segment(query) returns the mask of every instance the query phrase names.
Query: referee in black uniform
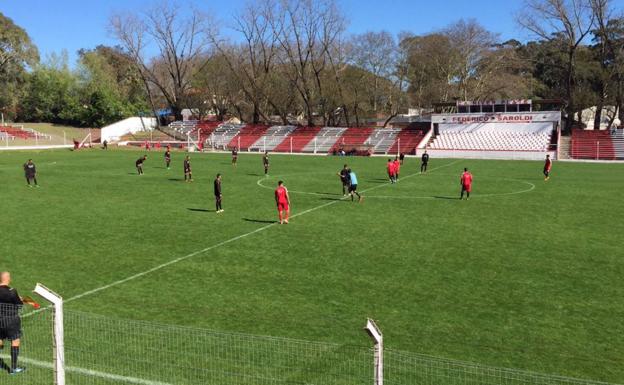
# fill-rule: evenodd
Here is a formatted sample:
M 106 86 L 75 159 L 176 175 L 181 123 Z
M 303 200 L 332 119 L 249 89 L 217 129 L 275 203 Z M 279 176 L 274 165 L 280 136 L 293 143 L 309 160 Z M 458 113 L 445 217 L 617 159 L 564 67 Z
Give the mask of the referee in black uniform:
M 19 312 L 23 305 L 22 300 L 15 289 L 10 287 L 11 276 L 9 272 L 0 272 L 0 349 L 4 349 L 4 340 L 11 340 L 11 366 L 9 372 L 11 374 L 17 374 L 22 372 L 26 369 L 17 366 L 20 343 L 20 338 L 22 333 L 21 328 L 21 321 L 19 317 Z
M 222 207 L 222 195 L 221 178 L 221 174 L 217 174 L 215 179 L 214 182 L 214 191 L 216 207 L 216 213 L 221 213 L 224 211 Z

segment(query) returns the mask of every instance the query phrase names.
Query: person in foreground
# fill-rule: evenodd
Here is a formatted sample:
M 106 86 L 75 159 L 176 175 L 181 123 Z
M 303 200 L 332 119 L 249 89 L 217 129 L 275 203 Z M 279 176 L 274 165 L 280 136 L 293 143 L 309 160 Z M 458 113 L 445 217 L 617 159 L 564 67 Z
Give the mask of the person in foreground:
M 143 175 L 143 164 L 146 160 L 147 159 L 147 155 L 143 155 L 143 156 L 136 160 L 135 164 L 138 174 L 139 175 Z
M 290 211 L 290 200 L 287 188 L 283 185 L 283 181 L 278 181 L 278 186 L 275 192 L 275 200 L 277 205 L 279 221 L 279 224 L 288 224 L 289 217 Z
M 9 340 L 11 343 L 11 349 L 10 353 L 11 359 L 11 365 L 9 369 L 9 374 L 17 374 L 22 372 L 26 369 L 18 366 L 18 359 L 20 346 L 21 330 L 21 321 L 19 317 L 19 311 L 23 305 L 23 301 L 15 289 L 10 287 L 11 277 L 9 272 L 0 272 L 0 350 L 4 349 L 4 340 Z
M 350 184 L 349 189 L 349 193 L 351 196 L 351 200 L 354 201 L 354 195 L 358 195 L 358 202 L 362 202 L 363 198 L 357 191 L 358 180 L 356 175 L 355 172 L 350 169 L 349 168 Z
M 461 191 L 460 200 L 463 199 L 464 193 L 466 193 L 466 200 L 468 200 L 470 196 L 471 190 L 471 186 L 473 178 L 472 174 L 469 172 L 467 168 L 464 168 L 464 171 L 462 175 L 461 174 L 460 183 L 462 188 Z
M 36 177 L 37 173 L 36 171 L 36 167 L 32 160 L 33 159 L 28 159 L 28 160 L 23 166 L 25 174 L 25 177 L 27 181 L 27 186 L 32 187 L 31 181 L 35 182 L 34 183 L 34 186 L 39 187 Z
M 171 153 L 169 149 L 167 148 L 164 154 L 165 165 L 168 170 L 170 169 L 171 159 Z
M 265 151 L 263 158 L 264 173 L 266 177 L 267 175 L 268 177 L 269 167 L 269 158 L 268 151 Z
M 425 150 L 421 157 L 421 167 L 420 172 L 422 173 L 426 173 L 428 165 L 429 159 L 429 155 L 426 150 Z
M 214 181 L 214 191 L 216 206 L 216 213 L 220 213 L 224 212 L 223 208 L 222 207 L 222 194 L 221 179 L 221 175 L 222 174 L 218 173 Z
M 546 157 L 543 172 L 545 178 L 543 179 L 546 181 L 548 181 L 550 177 L 550 174 L 552 166 L 552 161 L 550 158 L 550 154 L 546 155 Z
M 343 168 L 342 168 L 338 174 L 340 178 L 342 186 L 342 192 L 343 196 L 347 196 L 347 192 L 349 187 L 350 182 L 349 171 L 347 164 L 344 164 Z
M 187 182 L 193 182 L 192 175 L 191 165 L 190 156 L 187 155 L 184 160 L 183 164 L 184 172 L 184 180 Z

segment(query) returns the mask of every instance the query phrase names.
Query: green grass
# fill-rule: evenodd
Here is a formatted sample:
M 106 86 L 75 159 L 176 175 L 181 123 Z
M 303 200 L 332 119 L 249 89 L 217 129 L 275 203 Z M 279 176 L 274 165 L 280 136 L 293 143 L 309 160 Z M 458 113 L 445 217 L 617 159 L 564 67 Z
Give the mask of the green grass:
M 39 281 L 69 298 L 269 225 L 276 217 L 272 190 L 280 177 L 292 193 L 292 215 L 313 210 L 292 219 L 290 226 L 273 226 L 199 254 L 155 272 L 68 303 L 66 308 L 116 317 L 219 330 L 368 346 L 362 327 L 367 316 L 375 319 L 383 330 L 387 347 L 486 364 L 613 382 L 624 382 L 624 254 L 622 243 L 624 164 L 556 163 L 549 183 L 542 180 L 541 162 L 432 159 L 428 175 L 417 175 L 418 162 L 408 158 L 398 185 L 386 185 L 383 158 L 345 158 L 272 155 L 271 177 L 263 178 L 260 156 L 242 155 L 235 170 L 226 154 L 192 154 L 195 183 L 182 182 L 182 154 L 174 154 L 173 170 L 164 169 L 161 152 L 150 153 L 142 178 L 135 175 L 134 162 L 141 152 L 91 150 L 0 153 L 2 232 L 0 268 L 12 271 L 15 286 L 25 294 Z M 337 173 L 345 160 L 357 173 L 366 200 L 361 204 L 342 201 Z M 468 201 L 457 201 L 459 173 L 467 165 L 475 176 L 473 197 Z M 212 181 L 217 171 L 223 174 L 225 214 L 213 213 Z M 20 164 L 32 157 L 38 166 L 40 189 L 26 188 Z

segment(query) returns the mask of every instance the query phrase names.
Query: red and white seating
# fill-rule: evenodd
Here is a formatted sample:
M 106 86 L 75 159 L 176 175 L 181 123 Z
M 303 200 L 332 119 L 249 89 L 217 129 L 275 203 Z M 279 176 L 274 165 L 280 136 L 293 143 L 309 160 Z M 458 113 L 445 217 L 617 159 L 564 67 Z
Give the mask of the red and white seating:
M 256 140 L 249 148 L 250 151 L 272 151 L 289 136 L 291 135 L 291 133 L 297 129 L 297 126 L 288 125 L 286 126 L 273 126 L 268 129 L 265 134 Z
M 523 151 L 547 151 L 550 145 L 553 126 L 551 122 L 529 123 L 511 123 L 459 124 L 441 124 L 439 133 L 428 147 L 432 149 L 456 150 Z
M 402 130 L 400 129 L 382 129 L 375 129 L 372 134 L 368 138 L 364 144 L 371 146 L 374 153 L 380 153 L 387 154 L 395 142 L 397 137 Z
M 208 145 L 218 149 L 227 149 L 229 144 L 234 137 L 240 133 L 241 129 L 246 125 L 242 124 L 223 123 L 216 128 L 210 135 L 207 140 Z
M 591 130 L 573 129 L 570 145 L 570 156 L 574 159 L 594 159 L 605 160 L 624 159 L 624 130 L 618 130 L 619 132 L 613 135 L 608 131 L 604 130 L 597 131 Z
M 323 127 L 311 141 L 304 147 L 303 152 L 323 153 L 327 153 L 334 145 L 338 141 L 342 135 L 347 129 L 343 127 Z
M 306 126 L 298 127 L 278 145 L 272 150 L 275 152 L 293 152 L 297 153 L 304 152 L 304 148 L 313 140 L 320 131 L 322 127 Z

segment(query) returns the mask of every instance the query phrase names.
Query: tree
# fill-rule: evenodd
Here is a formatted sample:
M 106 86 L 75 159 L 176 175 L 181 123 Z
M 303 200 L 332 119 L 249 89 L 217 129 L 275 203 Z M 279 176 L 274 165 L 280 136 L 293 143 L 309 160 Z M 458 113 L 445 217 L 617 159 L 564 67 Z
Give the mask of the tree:
M 579 47 L 591 31 L 595 22 L 595 16 L 591 4 L 592 0 L 525 0 L 523 10 L 516 19 L 520 25 L 541 39 L 555 43 L 566 55 L 566 59 L 564 71 L 565 79 L 565 94 L 567 101 L 566 110 L 567 118 L 565 127 L 567 131 L 573 126 L 574 114 L 577 108 L 575 98 L 576 64 L 576 58 Z
M 593 42 L 601 68 L 600 75 L 597 80 L 600 96 L 594 123 L 594 129 L 599 129 L 601 119 L 602 107 L 607 101 L 614 104 L 619 114 L 620 121 L 624 121 L 624 17 L 615 16 L 613 2 L 609 0 L 591 0 L 592 8 L 596 19 Z M 610 126 L 615 119 L 615 115 L 610 118 Z
M 360 35 L 355 35 L 352 39 L 352 60 L 354 65 L 366 71 L 367 77 L 370 77 L 370 81 L 372 88 L 370 91 L 370 103 L 374 112 L 378 112 L 378 106 L 380 102 L 380 79 L 385 78 L 389 78 L 394 72 L 396 65 L 397 46 L 394 37 L 386 31 L 376 32 L 369 31 Z
M 78 77 L 81 85 L 81 101 L 87 108 L 84 125 L 97 127 L 101 127 L 127 117 L 136 115 L 141 112 L 150 109 L 140 77 L 130 58 L 118 47 L 97 46 L 94 50 L 80 50 Z
M 39 61 L 39 54 L 37 49 L 24 29 L 14 24 L 12 20 L 0 13 L 0 109 L 11 116 L 15 116 L 18 103 L 19 97 L 23 92 L 22 89 L 27 76 L 27 69 L 36 65 Z
M 80 92 L 78 79 L 69 68 L 67 60 L 67 53 L 60 55 L 52 55 L 46 63 L 35 66 L 29 75 L 24 97 L 21 102 L 18 118 L 23 121 L 46 122 L 80 125 L 84 122 L 84 117 L 87 106 L 80 103 Z
M 132 59 L 134 64 L 140 75 L 153 109 L 155 110 L 155 101 L 158 96 L 162 97 L 176 119 L 182 119 L 181 110 L 189 106 L 186 99 L 192 87 L 192 79 L 195 74 L 201 71 L 204 65 L 212 26 L 212 21 L 200 12 L 193 10 L 188 17 L 183 17 L 179 7 L 165 2 L 148 10 L 141 14 L 119 14 L 111 17 L 110 26 L 112 32 Z M 146 50 L 151 45 L 157 48 L 158 54 L 153 57 L 147 57 Z
M 293 0 L 273 3 L 267 18 L 281 50 L 278 57 L 291 86 L 297 91 L 303 106 L 303 114 L 308 125 L 314 125 L 314 118 L 318 114 L 324 117 L 326 122 L 333 113 L 328 107 L 328 100 L 325 94 L 325 88 L 327 80 L 332 78 L 326 75 L 329 63 L 328 54 L 341 37 L 345 29 L 345 20 L 335 3 L 331 0 Z

